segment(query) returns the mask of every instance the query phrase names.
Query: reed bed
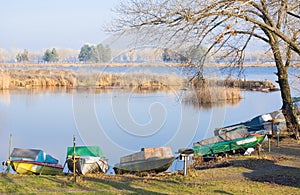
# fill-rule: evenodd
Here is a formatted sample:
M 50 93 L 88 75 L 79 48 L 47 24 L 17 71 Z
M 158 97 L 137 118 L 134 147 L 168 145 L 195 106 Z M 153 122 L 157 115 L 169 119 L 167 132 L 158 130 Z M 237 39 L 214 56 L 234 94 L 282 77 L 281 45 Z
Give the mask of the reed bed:
M 123 74 L 114 73 L 84 72 L 85 73 L 71 71 L 61 70 L 40 70 L 8 70 L 0 72 L 0 83 L 1 89 L 9 89 L 22 87 L 31 88 L 42 87 L 40 88 L 49 87 L 65 87 L 70 88 L 85 87 L 108 88 L 136 88 L 145 89 L 156 88 L 158 89 L 167 87 L 180 89 L 185 81 L 181 76 L 173 74 L 163 75 L 159 74 L 155 74 L 147 72 L 135 72 Z
M 0 90 L 5 90 L 18 88 L 41 89 L 55 88 L 78 89 L 95 89 L 99 90 L 106 89 L 119 89 L 127 90 L 138 93 L 144 93 L 156 91 L 162 91 L 166 92 L 186 89 L 186 92 L 183 98 L 184 103 L 191 103 L 199 106 L 206 107 L 228 104 L 237 104 L 242 97 L 240 92 L 241 90 L 270 91 L 275 90 L 275 85 L 268 81 L 227 80 L 210 79 L 202 80 L 194 80 L 191 82 L 179 75 L 175 74 L 155 74 L 151 72 L 140 71 L 140 72 L 117 73 L 97 72 L 79 72 L 67 70 L 45 69 L 31 69 L 29 70 L 13 69 L 6 70 L 0 69 Z
M 242 99 L 242 96 L 239 88 L 234 88 L 215 86 L 209 86 L 198 88 L 197 88 L 191 93 L 187 94 L 184 98 L 184 102 L 187 104 L 192 104 L 198 107 L 209 108 L 213 106 L 221 106 L 227 104 L 235 105 L 236 104 Z

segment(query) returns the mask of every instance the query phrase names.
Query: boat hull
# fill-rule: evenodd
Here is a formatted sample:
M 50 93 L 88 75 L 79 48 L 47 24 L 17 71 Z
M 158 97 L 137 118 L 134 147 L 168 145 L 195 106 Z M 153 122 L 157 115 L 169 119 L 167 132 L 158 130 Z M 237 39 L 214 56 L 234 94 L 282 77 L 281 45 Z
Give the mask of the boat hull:
M 76 170 L 76 173 L 86 175 L 84 174 L 93 173 L 106 173 L 106 172 L 108 169 L 108 165 L 107 161 L 100 159 L 102 158 L 91 157 L 87 158 L 83 158 L 79 157 L 81 158 L 76 159 L 75 166 Z M 73 166 L 73 161 L 72 159 L 68 159 L 67 162 L 68 168 L 72 173 L 74 169 Z
M 116 173 L 121 174 L 126 173 L 145 172 L 155 172 L 157 173 L 166 171 L 172 164 L 175 159 L 175 157 L 171 157 L 167 158 L 155 158 L 144 160 L 116 164 L 114 168 L 115 172 Z
M 265 137 L 264 135 L 260 135 L 258 136 L 249 136 L 245 138 L 242 138 L 220 142 L 215 143 L 211 144 L 196 146 L 193 147 L 194 152 L 196 156 L 205 156 L 218 154 L 225 153 L 230 151 L 239 150 L 245 150 L 248 148 L 256 147 L 257 145 L 262 143 Z
M 13 161 L 9 162 L 11 163 L 13 170 L 19 174 L 26 174 L 45 175 L 57 175 L 62 174 L 63 169 L 61 165 L 59 164 L 54 164 L 37 162 L 25 161 Z

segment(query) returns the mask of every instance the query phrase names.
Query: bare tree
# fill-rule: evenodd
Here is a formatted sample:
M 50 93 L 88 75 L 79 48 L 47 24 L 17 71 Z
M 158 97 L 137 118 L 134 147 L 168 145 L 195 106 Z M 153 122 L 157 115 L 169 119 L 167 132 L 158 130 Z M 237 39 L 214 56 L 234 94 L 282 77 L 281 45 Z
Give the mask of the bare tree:
M 58 48 L 57 51 L 59 56 L 59 60 L 63 62 L 74 62 L 74 60 L 76 60 L 79 53 L 79 51 L 69 48 Z
M 196 45 L 203 45 L 208 48 L 206 53 L 198 65 L 200 76 L 203 69 L 203 65 L 208 55 L 214 55 L 218 56 L 222 59 L 230 59 L 228 66 L 242 67 L 246 49 L 253 39 L 255 41 L 261 40 L 272 52 L 277 69 L 278 82 L 281 90 L 282 104 L 282 109 L 286 119 L 288 130 L 290 133 L 295 135 L 297 139 L 300 131 L 297 116 L 292 101 L 288 77 L 288 69 L 291 63 L 291 57 L 293 53 L 300 55 L 300 21 L 299 17 L 300 13 L 300 5 L 299 0 L 159 0 L 129 0 L 123 3 L 115 10 L 119 14 L 113 23 L 113 30 L 121 32 L 125 32 L 129 30 L 133 30 L 145 35 L 147 39 L 155 38 L 159 41 L 173 45 L 190 43 Z

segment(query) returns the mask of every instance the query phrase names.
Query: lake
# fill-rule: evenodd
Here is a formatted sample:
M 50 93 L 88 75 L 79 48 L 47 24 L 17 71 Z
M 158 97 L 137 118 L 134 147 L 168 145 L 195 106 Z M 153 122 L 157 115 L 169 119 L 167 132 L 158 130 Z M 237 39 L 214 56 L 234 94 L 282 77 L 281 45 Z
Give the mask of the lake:
M 221 106 L 210 108 L 200 108 L 182 101 L 183 94 L 188 92 L 181 90 L 171 90 L 167 92 L 139 93 L 117 89 L 113 90 L 103 90 L 96 93 L 92 91 L 82 90 L 51 89 L 53 90 L 20 89 L 8 91 L 0 91 L 0 162 L 6 160 L 8 155 L 9 135 L 13 135 L 13 147 L 41 149 L 59 159 L 61 164 L 65 163 L 66 156 L 66 148 L 73 145 L 73 134 L 77 140 L 77 145 L 99 145 L 112 166 L 119 161 L 119 157 L 138 151 L 143 147 L 152 147 L 166 145 L 171 146 L 174 154 L 180 148 L 191 147 L 192 143 L 213 135 L 213 130 L 216 128 L 248 120 L 258 115 L 280 109 L 281 105 L 280 92 L 265 93 L 261 92 L 242 92 L 243 98 L 238 104 Z M 248 78 L 263 80 L 268 79 L 273 82 L 276 78 L 271 69 L 267 68 L 256 68 L 250 67 L 246 69 Z M 293 95 L 298 95 L 297 91 L 293 90 Z M 1 166 L 1 172 L 5 169 Z

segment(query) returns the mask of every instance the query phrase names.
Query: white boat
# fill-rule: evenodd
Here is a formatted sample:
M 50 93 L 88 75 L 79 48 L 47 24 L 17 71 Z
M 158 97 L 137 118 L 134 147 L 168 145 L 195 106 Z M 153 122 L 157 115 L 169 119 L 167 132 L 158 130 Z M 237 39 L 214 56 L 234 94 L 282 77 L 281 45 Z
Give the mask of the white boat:
M 66 162 L 68 166 L 68 168 L 72 173 L 74 170 L 74 158 L 75 160 L 75 172 L 79 174 L 83 174 L 84 175 L 90 173 L 106 173 L 108 169 L 108 163 L 99 147 L 97 146 L 77 146 L 75 149 L 75 157 L 74 154 L 74 148 L 72 147 L 68 147 L 67 154 L 67 160 Z

